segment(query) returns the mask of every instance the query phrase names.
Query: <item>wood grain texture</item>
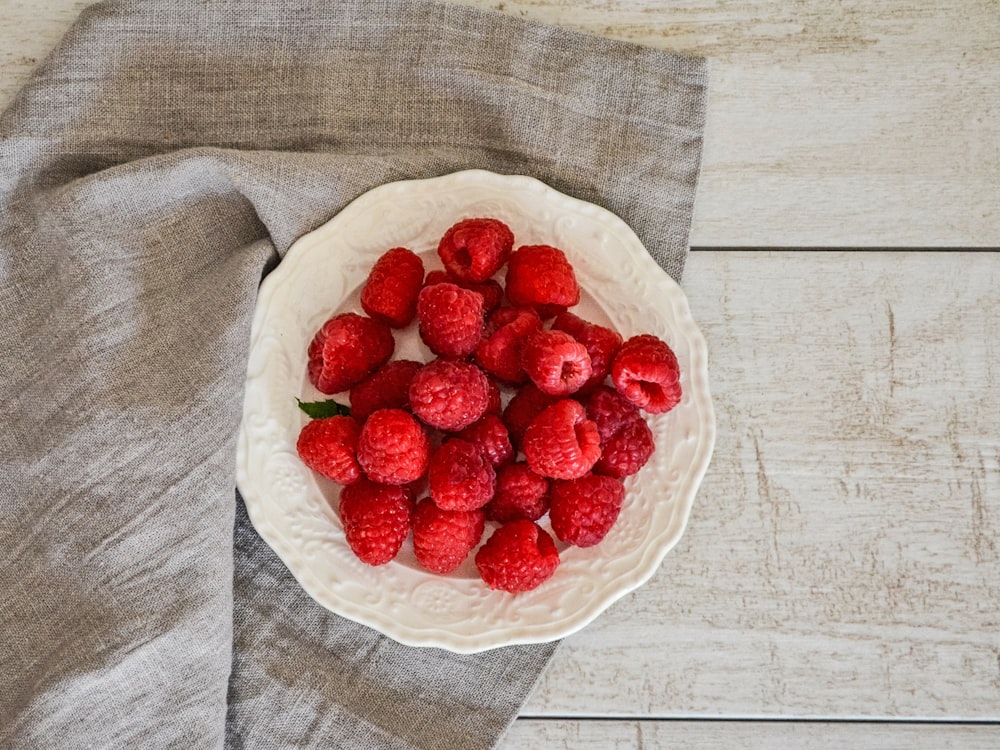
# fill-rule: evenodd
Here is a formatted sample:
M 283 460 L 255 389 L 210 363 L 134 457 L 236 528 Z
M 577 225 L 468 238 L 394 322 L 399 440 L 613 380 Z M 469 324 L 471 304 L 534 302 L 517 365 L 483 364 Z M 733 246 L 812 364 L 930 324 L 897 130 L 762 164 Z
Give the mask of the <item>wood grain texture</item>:
M 522 720 L 515 723 L 497 750 L 648 750 L 673 748 L 692 750 L 840 750 L 847 748 L 854 750 L 993 750 L 1000 746 L 1000 727 L 990 726 L 849 724 L 770 722 L 737 722 L 555 721 Z
M 464 3 L 597 34 L 709 57 L 711 81 L 703 170 L 691 237 L 693 246 L 933 247 L 1000 246 L 1000 86 L 1000 5 L 994 0 L 946 0 L 929 4 L 902 0 L 867 1 L 699 0 L 458 0 Z M 0 108 L 7 102 L 88 1 L 83 0 L 0 0 Z
M 604 716 L 1000 719 L 1000 398 L 1000 253 L 710 252 L 692 253 L 684 282 L 695 316 L 709 343 L 711 380 L 719 427 L 716 450 L 684 536 L 652 581 L 616 604 L 587 629 L 565 640 L 524 711 L 525 715 Z

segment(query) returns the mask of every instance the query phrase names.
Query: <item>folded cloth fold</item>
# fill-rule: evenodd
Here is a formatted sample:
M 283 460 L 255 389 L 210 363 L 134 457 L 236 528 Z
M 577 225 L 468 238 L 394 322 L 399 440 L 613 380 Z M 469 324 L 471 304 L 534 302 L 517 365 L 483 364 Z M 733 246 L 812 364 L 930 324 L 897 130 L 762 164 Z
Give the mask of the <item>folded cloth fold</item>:
M 327 1 L 178 0 L 170 3 L 110 2 L 89 7 L 0 118 L 0 372 L 5 404 L 0 460 L 0 747 L 488 748 L 496 745 L 554 652 L 552 644 L 504 648 L 470 656 L 406 647 L 326 611 L 309 599 L 254 531 L 234 490 L 234 458 L 251 317 L 258 284 L 293 241 L 375 184 L 472 168 L 532 175 L 565 192 L 611 209 L 631 225 L 665 270 L 678 279 L 683 269 L 702 142 L 706 75 L 704 61 L 519 20 L 494 12 L 417 0 Z

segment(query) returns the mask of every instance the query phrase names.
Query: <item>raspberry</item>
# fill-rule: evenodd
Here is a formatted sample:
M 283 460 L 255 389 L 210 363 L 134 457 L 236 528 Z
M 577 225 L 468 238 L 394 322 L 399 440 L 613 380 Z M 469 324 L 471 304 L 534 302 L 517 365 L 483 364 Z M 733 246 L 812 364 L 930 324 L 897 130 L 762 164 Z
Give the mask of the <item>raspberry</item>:
M 587 418 L 584 408 L 579 402 L 571 399 L 563 399 L 549 406 L 534 419 L 525 432 L 523 443 L 523 450 L 529 467 L 538 474 L 557 479 L 574 479 L 582 476 L 590 471 L 601 455 L 600 441 L 596 425 Z
M 522 246 L 510 256 L 506 278 L 506 293 L 510 301 L 515 305 L 535 307 L 543 319 L 551 317 L 578 303 L 580 298 L 580 290 L 571 265 L 562 250 L 546 245 Z
M 483 337 L 477 346 L 475 354 L 477 361 L 483 369 L 503 381 L 513 384 L 523 383 L 528 379 L 522 367 L 521 358 L 523 347 L 530 335 L 542 328 L 542 322 L 535 310 L 529 307 L 508 307 L 499 309 L 490 316 L 487 322 Z
M 424 281 L 424 286 L 430 286 L 439 283 L 452 283 L 465 289 L 480 293 L 484 299 L 484 314 L 487 315 L 499 307 L 505 294 L 503 288 L 497 281 L 490 279 L 480 283 L 464 281 L 456 278 L 441 270 L 433 270 L 428 273 Z
M 456 436 L 475 445 L 494 468 L 513 460 L 514 453 L 507 429 L 500 417 L 494 413 L 486 413 L 480 420 L 459 432 Z
M 589 474 L 573 480 L 553 482 L 551 489 L 550 518 L 553 531 L 560 540 L 581 547 L 589 547 L 597 544 L 604 538 L 619 516 L 624 498 L 624 488 L 621 482 L 610 477 Z
M 592 373 L 589 379 L 580 387 L 579 392 L 586 393 L 591 391 L 604 381 L 610 370 L 613 359 L 622 344 L 622 337 L 612 329 L 589 322 L 569 312 L 564 312 L 557 316 L 552 325 L 552 329 L 563 331 L 585 346 L 591 361 Z
M 447 431 L 461 430 L 479 420 L 485 412 L 489 402 L 489 386 L 486 376 L 472 363 L 435 360 L 421 368 L 411 382 L 409 394 L 411 407 L 417 416 L 428 425 Z
M 625 342 L 614 359 L 611 374 L 616 389 L 631 402 L 650 413 L 664 413 L 675 407 L 681 397 L 680 373 L 676 356 L 667 344 L 653 335 L 645 334 L 632 337 Z
M 311 383 L 323 393 L 332 394 L 345 390 L 362 381 L 388 360 L 393 353 L 395 344 L 390 328 L 382 323 L 354 313 L 343 313 L 330 318 L 317 332 L 308 348 L 308 375 Z
M 502 412 L 502 402 L 500 389 L 496 382 L 491 378 L 487 377 L 488 387 L 488 400 L 486 413 L 491 413 L 499 416 Z
M 427 470 L 430 447 L 429 439 L 423 428 L 413 416 L 401 409 L 384 409 L 375 412 L 368 418 L 361 429 L 358 445 L 358 462 L 369 479 L 383 484 L 400 485 L 416 481 Z
M 626 423 L 602 445 L 602 454 L 594 468 L 594 473 L 620 478 L 634 474 L 646 464 L 655 449 L 652 432 L 641 415 L 636 418 Z
M 464 281 L 479 282 L 485 281 L 500 269 L 507 261 L 511 254 L 514 238 L 513 234 L 507 225 L 497 219 L 487 218 L 474 218 L 461 221 L 449 228 L 439 243 L 438 253 L 447 271 L 456 278 Z
M 368 315 L 394 328 L 401 328 L 412 322 L 416 313 L 417 297 L 423 284 L 424 268 L 421 259 L 409 249 L 399 247 L 389 250 L 376 261 L 369 274 L 360 296 L 361 306 Z
M 348 416 L 336 416 L 328 418 L 312 420 L 303 427 L 297 440 L 297 451 L 304 464 L 312 470 L 342 485 L 348 485 L 360 480 L 361 474 L 356 456 L 358 440 L 361 426 L 355 418 Z
M 536 474 L 523 461 L 503 466 L 498 470 L 495 496 L 485 508 L 488 519 L 503 523 L 522 518 L 537 520 L 549 510 L 549 480 Z
M 375 566 L 387 563 L 395 557 L 410 531 L 413 508 L 412 498 L 404 488 L 379 484 L 363 479 L 341 490 L 339 505 L 339 513 L 349 546 L 363 562 Z
M 461 439 L 450 439 L 437 448 L 431 457 L 428 472 L 429 492 L 435 503 L 444 510 L 475 510 L 482 507 L 492 498 L 495 487 L 496 475 L 492 466 L 476 445 Z
M 596 424 L 602 445 L 627 423 L 635 419 L 641 418 L 637 407 L 612 388 L 605 386 L 600 386 L 589 397 L 586 402 L 587 416 Z
M 419 332 L 422 339 L 433 352 L 439 356 L 453 358 L 462 358 L 472 353 L 481 338 L 484 322 L 483 296 L 450 283 L 441 283 L 426 287 L 418 294 L 417 315 L 419 322 Z
M 455 570 L 479 543 L 484 529 L 484 514 L 483 510 L 463 511 L 452 511 L 440 509 L 430 498 L 426 498 L 417 505 L 413 518 L 413 542 L 415 555 L 422 566 L 434 572 L 447 574 Z
M 561 396 L 573 393 L 581 387 L 591 376 L 592 371 L 590 358 L 585 346 L 565 332 L 552 330 L 540 330 L 531 335 L 524 344 L 521 357 L 521 363 L 525 372 L 540 390 L 551 395 Z
M 553 575 L 559 564 L 558 552 L 551 537 L 533 521 L 522 519 L 513 521 L 497 528 L 475 556 L 475 562 L 481 576 L 490 588 L 514 593 L 534 589 Z
M 409 409 L 409 387 L 414 375 L 422 367 L 421 363 L 411 360 L 396 360 L 386 364 L 375 372 L 372 376 L 351 388 L 350 393 L 351 415 L 362 422 L 375 411 L 388 408 Z
M 542 392 L 533 383 L 528 383 L 520 388 L 508 404 L 503 413 L 503 419 L 508 428 L 509 435 L 514 446 L 519 446 L 523 443 L 524 433 L 532 421 L 547 407 L 555 402 L 555 398 Z

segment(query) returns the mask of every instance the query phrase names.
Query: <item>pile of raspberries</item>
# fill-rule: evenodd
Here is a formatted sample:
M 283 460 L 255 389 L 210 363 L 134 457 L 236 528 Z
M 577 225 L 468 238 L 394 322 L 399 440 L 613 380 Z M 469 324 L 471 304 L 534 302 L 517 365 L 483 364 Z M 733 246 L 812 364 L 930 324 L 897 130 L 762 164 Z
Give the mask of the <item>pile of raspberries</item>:
M 600 543 L 618 518 L 626 494 L 621 480 L 639 471 L 654 451 L 653 435 L 640 411 L 656 414 L 671 410 L 681 398 L 678 363 L 667 343 L 652 335 L 638 335 L 624 341 L 618 333 L 567 311 L 580 301 L 580 288 L 564 251 L 547 245 L 514 246 L 514 235 L 506 224 L 494 218 L 470 218 L 453 225 L 441 239 L 437 251 L 444 268 L 426 273 L 421 258 L 406 247 L 387 250 L 372 267 L 359 299 L 365 315 L 346 311 L 323 324 L 308 347 L 308 376 L 323 394 L 349 393 L 350 414 L 313 419 L 302 429 L 296 445 L 301 459 L 312 470 L 342 485 L 338 510 L 350 547 L 365 564 L 382 565 L 392 561 L 411 532 L 415 557 L 428 571 L 450 574 L 478 547 L 474 561 L 481 577 L 493 589 L 515 592 L 533 589 L 554 574 L 560 560 L 557 545 L 537 521 L 547 513 L 553 534 L 565 544 L 587 547 Z M 391 359 L 395 348 L 394 330 L 406 330 L 416 319 L 418 336 L 437 357 L 428 363 Z M 488 522 L 493 531 L 480 547 Z

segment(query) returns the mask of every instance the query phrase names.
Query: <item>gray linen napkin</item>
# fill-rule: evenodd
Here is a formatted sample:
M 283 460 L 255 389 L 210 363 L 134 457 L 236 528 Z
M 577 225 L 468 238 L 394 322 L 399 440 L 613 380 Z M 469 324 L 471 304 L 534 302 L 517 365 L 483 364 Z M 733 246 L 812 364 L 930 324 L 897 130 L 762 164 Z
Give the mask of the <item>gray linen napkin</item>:
M 313 604 L 253 530 L 234 490 L 234 457 L 251 316 L 259 281 L 298 236 L 324 222 L 355 197 L 379 183 L 473 168 L 533 175 L 563 191 L 610 208 L 629 222 L 665 269 L 678 279 L 684 263 L 703 132 L 704 62 L 461 7 L 403 0 L 331 1 L 174 0 L 170 2 L 111 2 L 89 8 L 0 119 L 0 380 L 5 400 L 0 452 L 0 747 L 51 748 L 213 747 L 491 748 L 512 720 L 553 651 L 553 645 L 504 648 L 472 656 L 404 647 Z

